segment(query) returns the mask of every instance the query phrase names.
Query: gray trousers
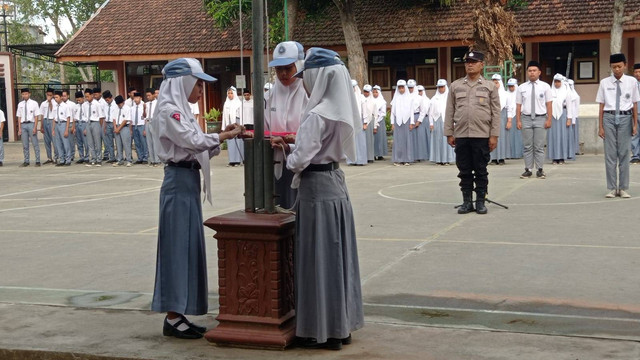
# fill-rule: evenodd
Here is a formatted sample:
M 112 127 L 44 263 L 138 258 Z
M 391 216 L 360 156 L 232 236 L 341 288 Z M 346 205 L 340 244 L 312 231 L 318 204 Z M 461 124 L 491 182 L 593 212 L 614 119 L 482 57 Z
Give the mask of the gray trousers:
M 40 163 L 40 149 L 37 134 L 33 134 L 35 123 L 31 122 L 21 124 L 22 135 L 21 136 L 23 147 L 24 163 L 29 163 L 30 159 L 29 144 L 31 143 L 34 149 L 36 159 L 36 163 Z
M 132 146 L 130 126 L 126 125 L 128 126 L 123 127 L 119 134 L 115 134 L 116 146 L 116 160 L 121 163 L 124 160 L 131 163 L 132 161 Z
M 146 137 L 148 156 L 148 161 L 153 164 L 156 163 L 160 163 L 158 156 L 155 150 L 154 143 L 155 134 L 153 128 L 149 122 L 148 121 L 145 125 Z
M 103 137 L 105 156 L 108 156 L 108 160 L 115 160 L 114 149 L 114 126 L 113 122 L 106 122 Z
M 631 160 L 635 159 L 640 160 L 640 132 L 636 134 L 636 135 L 632 137 L 631 144 L 631 149 L 632 153 Z
M 59 156 L 57 160 L 59 164 L 71 163 L 71 150 L 69 140 L 69 138 L 64 136 L 65 130 L 67 126 L 66 122 L 55 123 L 55 135 L 54 139 L 55 143 L 55 147 L 58 155 Z M 72 134 L 68 134 L 69 136 L 73 136 Z
M 1 132 L 0 134 L 0 163 L 4 162 L 4 151 L 3 138 Z
M 605 113 L 603 119 L 603 124 L 605 133 L 604 144 L 605 162 L 607 186 L 608 190 L 627 190 L 629 186 L 629 175 L 630 151 L 632 132 L 632 124 L 633 120 L 632 115 L 619 115 L 617 122 L 616 115 Z
M 54 120 L 48 119 L 43 118 L 42 121 L 42 125 L 41 125 L 44 131 L 43 137 L 44 143 L 48 161 L 53 159 L 52 154 L 52 143 L 53 143 L 53 147 L 56 152 L 55 155 L 55 159 L 58 160 L 58 154 L 57 149 L 55 146 L 55 142 L 53 142 L 52 133 L 53 123 L 54 125 Z
M 521 114 L 522 129 L 523 153 L 525 168 L 530 169 L 542 169 L 544 160 L 544 146 L 546 142 L 546 135 L 547 131 L 544 127 L 547 117 L 546 116 L 537 116 L 533 119 L 528 115 Z M 536 167 L 534 168 L 534 163 Z
M 101 154 L 102 146 L 101 138 L 102 128 L 99 121 L 91 121 L 87 126 L 86 130 L 87 134 L 86 139 L 88 140 L 89 150 L 89 157 L 91 162 L 101 162 L 102 160 Z

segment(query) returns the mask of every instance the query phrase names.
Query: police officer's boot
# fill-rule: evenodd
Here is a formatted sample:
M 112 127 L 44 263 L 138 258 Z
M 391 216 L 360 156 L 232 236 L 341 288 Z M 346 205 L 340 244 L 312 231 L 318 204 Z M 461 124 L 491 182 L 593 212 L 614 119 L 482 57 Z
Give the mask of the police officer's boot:
M 486 191 L 476 191 L 476 213 L 479 214 L 487 214 L 488 210 L 485 205 L 486 193 Z
M 463 197 L 463 201 L 462 205 L 459 206 L 458 210 L 458 214 L 466 214 L 474 211 L 473 202 L 473 198 L 472 191 L 462 191 Z

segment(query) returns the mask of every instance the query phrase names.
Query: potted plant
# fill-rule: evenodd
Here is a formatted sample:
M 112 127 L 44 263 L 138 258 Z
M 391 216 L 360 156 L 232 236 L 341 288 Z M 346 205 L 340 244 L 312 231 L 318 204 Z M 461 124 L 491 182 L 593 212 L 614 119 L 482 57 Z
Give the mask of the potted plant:
M 205 112 L 203 116 L 206 122 L 207 133 L 218 133 L 222 131 L 222 125 L 220 119 L 221 115 L 221 111 L 215 108 L 211 108 L 209 112 Z

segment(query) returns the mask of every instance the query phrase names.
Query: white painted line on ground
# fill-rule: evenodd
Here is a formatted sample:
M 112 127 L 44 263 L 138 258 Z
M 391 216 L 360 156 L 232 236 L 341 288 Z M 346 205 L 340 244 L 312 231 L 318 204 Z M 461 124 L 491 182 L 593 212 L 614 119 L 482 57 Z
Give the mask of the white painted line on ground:
M 125 177 L 115 177 L 113 178 L 103 179 L 83 182 L 79 183 L 68 184 L 50 187 L 33 189 L 24 191 L 0 195 L 0 197 L 5 197 L 24 194 L 29 193 L 45 191 L 62 188 L 71 187 L 75 187 L 79 185 L 83 185 L 95 183 L 104 182 L 123 179 Z
M 604 245 L 576 244 L 543 243 L 520 243 L 516 242 L 494 241 L 447 240 L 430 240 L 431 243 L 442 243 L 478 245 L 497 245 L 518 246 L 541 247 L 559 247 L 576 248 L 611 249 L 634 250 L 640 250 L 640 246 L 626 246 Z M 370 241 L 393 242 L 419 242 L 428 241 L 425 239 L 392 238 L 381 238 L 361 237 L 357 237 L 357 241 Z
M 104 235 L 109 236 L 113 235 L 124 236 L 138 236 L 142 235 L 151 236 L 157 235 L 153 233 L 137 233 L 115 232 L 99 232 L 81 231 L 43 230 L 21 230 L 9 229 L 7 230 L 2 230 L 2 232 L 9 233 L 17 233 L 48 234 L 63 234 L 86 235 Z
M 74 195 L 57 197 L 39 198 L 18 198 L 4 199 L 0 199 L 0 202 L 19 201 L 42 201 L 57 200 L 66 199 L 81 198 L 85 198 L 95 196 L 94 194 L 84 194 L 80 195 Z M 140 191 L 146 191 L 154 189 L 159 189 L 157 186 L 155 187 L 145 188 L 141 189 L 125 191 L 114 192 L 110 193 L 101 193 L 97 195 L 103 196 L 118 195 L 128 194 L 132 194 L 136 193 Z

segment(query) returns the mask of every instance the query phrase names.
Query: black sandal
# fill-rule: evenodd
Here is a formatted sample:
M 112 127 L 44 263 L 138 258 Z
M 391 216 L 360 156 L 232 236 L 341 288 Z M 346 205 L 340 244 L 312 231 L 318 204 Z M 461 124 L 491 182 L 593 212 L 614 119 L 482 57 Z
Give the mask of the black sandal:
M 184 339 L 199 339 L 203 337 L 203 334 L 199 333 L 193 328 L 189 326 L 189 328 L 183 331 L 178 330 L 179 325 L 183 324 L 189 325 L 184 320 L 186 319 L 182 318 L 174 325 L 171 325 L 168 321 L 168 317 L 165 317 L 163 329 L 163 336 L 173 336 L 177 338 Z

